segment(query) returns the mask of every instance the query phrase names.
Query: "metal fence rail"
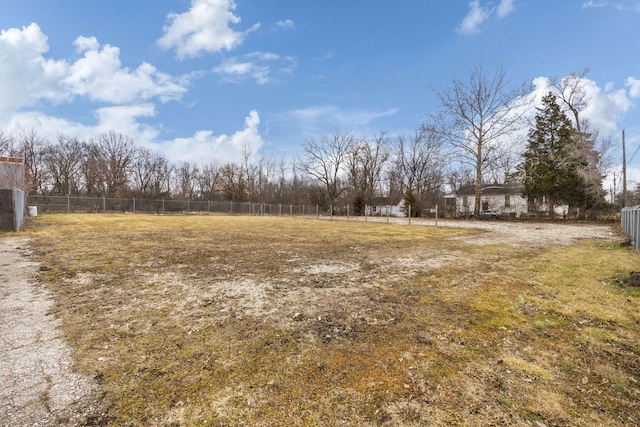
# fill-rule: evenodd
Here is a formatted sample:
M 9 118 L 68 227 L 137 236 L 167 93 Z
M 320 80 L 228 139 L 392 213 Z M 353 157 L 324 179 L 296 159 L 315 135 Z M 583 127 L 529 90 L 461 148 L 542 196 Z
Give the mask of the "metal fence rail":
M 627 234 L 632 241 L 635 249 L 640 251 L 640 206 L 635 206 L 633 207 L 623 208 L 621 212 L 621 227 Z
M 26 193 L 21 190 L 13 188 L 15 189 L 0 189 L 0 231 L 19 231 L 23 224 L 25 219 L 26 203 Z

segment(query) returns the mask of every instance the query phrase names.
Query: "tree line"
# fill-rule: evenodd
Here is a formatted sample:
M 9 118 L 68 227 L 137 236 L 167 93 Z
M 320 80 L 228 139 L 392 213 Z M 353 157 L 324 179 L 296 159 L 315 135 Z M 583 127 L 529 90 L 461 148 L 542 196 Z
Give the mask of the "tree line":
M 353 204 L 355 214 L 363 213 L 365 205 L 382 196 L 397 203 L 408 189 L 415 189 L 422 199 L 441 197 L 446 169 L 443 164 L 442 144 L 433 139 L 426 138 L 423 132 L 391 138 L 383 131 L 371 138 L 356 135 L 350 131 L 338 131 L 304 143 L 302 155 L 296 158 L 273 158 L 251 151 L 247 145 L 242 149 L 240 161 L 222 163 L 172 162 L 163 155 L 138 145 L 127 136 L 111 130 L 87 141 L 59 133 L 54 141 L 50 141 L 33 128 L 12 136 L 0 131 L 0 154 L 25 158 L 27 189 L 30 194 L 53 195 L 74 195 L 176 199 L 294 204 L 318 204 L 323 206 L 343 204 Z
M 248 145 L 243 148 L 240 161 L 221 163 L 173 162 L 161 154 L 140 146 L 127 136 L 112 130 L 87 141 L 59 133 L 54 141 L 49 141 L 35 129 L 24 130 L 15 135 L 7 135 L 0 130 L 0 154 L 24 157 L 30 194 L 157 198 L 290 204 L 351 205 L 355 214 L 363 214 L 366 204 L 395 204 L 403 198 L 416 214 L 443 201 L 444 195 L 465 185 L 476 185 L 475 215 L 479 214 L 481 189 L 484 182 L 524 182 L 526 196 L 533 200 L 544 200 L 552 213 L 554 205 L 565 204 L 572 208 L 593 209 L 604 204 L 603 178 L 612 162 L 609 155 L 611 140 L 599 136 L 581 115 L 589 100 L 586 88 L 588 70 L 550 81 L 549 92 L 531 122 L 531 88 L 524 84 L 514 84 L 502 67 L 490 73 L 476 66 L 465 79 L 454 79 L 447 89 L 434 91 L 440 102 L 438 108 L 428 113 L 416 130 L 406 134 L 392 136 L 383 131 L 371 136 L 357 135 L 351 130 L 340 130 L 303 141 L 298 157 L 276 159 L 251 151 Z M 526 134 L 525 141 L 517 139 Z

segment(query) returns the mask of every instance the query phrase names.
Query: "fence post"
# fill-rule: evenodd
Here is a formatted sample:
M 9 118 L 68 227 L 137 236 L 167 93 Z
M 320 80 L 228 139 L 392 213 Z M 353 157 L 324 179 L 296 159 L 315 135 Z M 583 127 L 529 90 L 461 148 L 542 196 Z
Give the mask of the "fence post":
M 330 220 L 334 219 L 333 218 L 333 205 L 330 205 Z
M 304 220 L 305 216 L 306 204 L 305 206 L 303 203 L 302 210 L 302 217 Z
M 350 217 L 350 205 L 347 205 L 347 220 L 349 223 Z
M 70 198 L 68 193 L 67 195 L 67 211 L 69 214 L 70 210 Z
M 164 215 L 165 211 L 165 207 L 164 198 L 162 198 L 162 212 Z
M 367 210 L 368 206 L 366 203 L 365 206 L 364 215 L 365 219 L 364 217 L 365 222 L 367 222 Z
M 231 199 L 230 204 L 230 213 L 233 214 L 233 202 Z
M 390 206 L 388 205 L 387 204 L 386 215 L 387 213 L 386 218 L 386 222 L 389 223 Z
M 317 204 L 316 206 L 316 214 L 318 220 L 319 218 L 319 208 Z
M 106 198 L 103 194 L 103 213 L 107 212 L 106 211 Z
M 293 208 L 291 204 L 290 207 L 290 216 L 293 216 Z
M 408 224 L 411 225 L 411 207 L 413 206 L 409 205 L 408 210 Z
M 435 212 L 435 225 L 437 228 L 438 222 L 438 206 L 436 203 Z
M 208 212 L 211 213 L 211 200 L 208 200 Z
M 135 202 L 135 197 L 133 197 L 133 213 L 135 214 L 136 209 Z

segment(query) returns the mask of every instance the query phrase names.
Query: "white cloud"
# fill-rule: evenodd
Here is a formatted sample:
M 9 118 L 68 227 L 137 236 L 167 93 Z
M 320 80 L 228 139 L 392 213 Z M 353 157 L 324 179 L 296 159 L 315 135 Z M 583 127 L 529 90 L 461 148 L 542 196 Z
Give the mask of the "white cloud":
M 195 132 L 193 136 L 188 138 L 177 138 L 173 140 L 147 144 L 151 148 L 155 149 L 163 153 L 171 162 L 196 161 L 201 164 L 212 162 L 222 163 L 229 162 L 237 162 L 241 160 L 243 148 L 248 146 L 253 152 L 257 151 L 265 144 L 259 132 L 260 118 L 258 112 L 253 109 L 245 119 L 244 129 L 237 131 L 231 135 L 214 135 L 213 131 L 203 130 Z
M 635 99 L 640 97 L 640 80 L 637 79 L 633 77 L 628 77 L 626 83 L 626 85 L 630 87 L 629 91 L 629 95 L 630 97 Z
M 389 109 L 385 111 L 377 111 L 358 109 L 344 109 L 334 105 L 319 105 L 307 108 L 288 111 L 272 121 L 275 127 L 280 127 L 287 129 L 287 133 L 295 135 L 300 135 L 302 139 L 309 138 L 316 138 L 323 134 L 332 132 L 337 129 L 346 129 L 355 131 L 361 133 L 376 133 L 379 129 L 372 128 L 377 119 L 394 115 L 399 111 L 395 108 Z
M 47 101 L 54 104 L 73 101 L 75 97 L 82 96 L 90 100 L 114 104 L 135 103 L 158 98 L 162 103 L 180 98 L 187 90 L 188 78 L 176 78 L 160 72 L 152 64 L 144 63 L 134 70 L 122 66 L 119 56 L 120 52 L 118 48 L 110 45 L 101 46 L 95 37 L 78 37 L 74 43 L 77 51 L 84 55 L 75 62 L 45 58 L 48 48 L 47 38 L 38 25 L 34 23 L 27 27 L 0 31 L 0 116 L 0 122 L 8 121 L 13 113 L 22 108 L 34 106 L 43 101 Z
M 591 100 L 581 115 L 586 118 L 597 128 L 605 134 L 613 134 L 617 129 L 617 125 L 620 121 L 623 115 L 633 107 L 633 106 L 624 89 L 614 90 L 607 92 L 602 92 L 595 82 L 591 82 L 587 88 L 587 92 L 591 96 Z
M 231 25 L 240 23 L 241 18 L 233 13 L 236 7 L 234 0 L 192 0 L 190 10 L 181 14 L 172 13 L 167 16 L 169 24 L 163 28 L 164 34 L 157 42 L 164 50 L 175 49 L 178 58 L 195 57 L 205 53 L 213 53 L 225 50 L 229 51 L 242 44 L 246 35 L 260 27 L 257 23 L 245 32 L 233 31 Z
M 492 1 L 483 6 L 480 2 L 480 0 L 473 0 L 469 2 L 469 10 L 467 14 L 456 30 L 462 34 L 471 35 L 479 33 L 481 25 L 495 14 L 499 18 L 504 18 L 511 14 L 515 9 L 514 4 L 515 0 L 501 0 L 497 7 Z
M 230 82 L 237 82 L 250 79 L 261 85 L 275 82 L 275 78 L 272 77 L 271 73 L 274 66 L 278 66 L 277 72 L 286 74 L 290 74 L 296 66 L 295 60 L 290 57 L 282 57 L 274 53 L 266 52 L 254 52 L 238 57 L 226 58 L 221 64 L 213 69 L 214 72 L 223 75 L 224 80 Z
M 45 56 L 49 48 L 46 36 L 36 23 L 27 27 L 0 31 L 0 125 L 8 134 L 16 134 L 25 129 L 33 128 L 52 141 L 61 133 L 86 140 L 111 130 L 127 135 L 139 144 L 161 151 L 171 160 L 214 161 L 236 161 L 240 159 L 242 146 L 248 145 L 257 151 L 263 144 L 259 129 L 260 119 L 257 112 L 252 111 L 246 119 L 244 128 L 230 135 L 215 136 L 213 131 L 198 131 L 192 137 L 161 141 L 161 125 L 152 125 L 144 122 L 156 115 L 156 100 L 163 102 L 180 98 L 187 90 L 189 75 L 178 78 L 159 72 L 152 64 L 144 63 L 132 70 L 122 66 L 119 48 L 108 45 L 101 45 L 95 37 L 78 37 L 73 44 L 81 57 L 74 61 L 49 59 Z M 43 100 L 52 103 L 71 102 L 79 97 L 108 105 L 93 109 L 93 123 L 82 123 L 38 111 Z M 245 56 L 250 61 L 280 61 L 284 59 L 272 53 L 256 52 Z
M 583 8 L 598 8 L 606 6 L 609 4 L 609 0 L 590 0 L 584 3 L 583 4 Z
M 498 5 L 496 13 L 497 13 L 498 18 L 504 18 L 511 14 L 514 10 L 515 9 L 514 4 L 514 0 L 501 0 L 500 4 Z
M 13 111 L 26 106 L 32 105 L 42 100 L 47 100 L 55 103 L 67 100 L 71 97 L 60 86 L 60 81 L 67 73 L 67 64 L 63 61 L 56 61 L 45 59 L 44 55 L 49 49 L 46 35 L 41 30 L 37 24 L 33 23 L 21 29 L 14 28 L 0 31 L 0 94 L 0 121 Z
M 202 164 L 210 162 L 239 162 L 242 158 L 242 150 L 246 145 L 256 152 L 265 144 L 260 133 L 260 118 L 258 112 L 252 110 L 245 119 L 244 128 L 229 135 L 222 134 L 217 136 L 210 130 L 198 130 L 192 137 L 161 140 L 159 128 L 140 122 L 143 118 L 156 116 L 154 104 L 139 104 L 137 105 L 107 107 L 95 110 L 96 124 L 88 125 L 70 121 L 62 118 L 50 116 L 37 112 L 16 113 L 8 124 L 2 128 L 9 134 L 18 134 L 21 130 L 33 128 L 53 142 L 59 133 L 72 136 L 84 140 L 88 140 L 111 130 L 129 136 L 138 144 L 165 155 L 172 162 L 190 161 Z
M 156 115 L 154 104 L 141 104 L 137 105 L 108 107 L 99 109 L 94 112 L 96 124 L 82 124 L 58 117 L 46 115 L 40 112 L 23 112 L 15 113 L 4 128 L 11 134 L 18 134 L 21 130 L 33 128 L 53 142 L 59 133 L 85 140 L 93 138 L 102 133 L 112 130 L 129 136 L 138 142 L 151 141 L 158 137 L 159 132 L 151 126 L 140 122 L 139 118 L 150 117 Z
M 481 7 L 479 0 L 472 0 L 469 4 L 469 11 L 457 29 L 458 32 L 464 34 L 475 34 L 480 31 L 479 26 L 488 19 L 492 11 L 486 7 Z
M 589 79 L 585 79 L 584 90 L 588 100 L 586 107 L 580 112 L 580 117 L 589 120 L 592 126 L 599 130 L 602 135 L 609 135 L 617 131 L 617 126 L 624 114 L 633 108 L 633 104 L 630 99 L 627 93 L 624 89 L 615 90 L 612 84 L 607 83 L 604 90 L 599 87 L 596 82 Z M 551 87 L 548 78 L 541 77 L 533 80 L 534 88 L 533 95 L 536 102 L 536 106 L 541 107 L 541 98 L 549 92 Z M 532 115 L 536 114 L 536 110 L 532 110 Z M 569 118 L 573 118 L 571 114 Z
M 605 0 L 591 0 L 584 2 L 582 7 L 586 9 L 589 8 L 600 8 L 608 6 L 611 6 L 618 10 L 624 10 L 622 11 L 630 10 L 640 12 L 640 3 L 636 0 L 621 0 L 617 1 Z
M 64 86 L 73 94 L 87 97 L 92 100 L 117 104 L 141 101 L 158 98 L 163 102 L 178 99 L 188 90 L 170 75 L 158 71 L 153 65 L 144 62 L 134 71 L 122 66 L 119 56 L 120 52 L 119 48 L 108 45 L 100 46 L 96 38 L 79 37 L 74 43 L 79 53 L 85 55 L 69 66 L 68 74 L 63 81 Z
M 288 19 L 279 21 L 275 24 L 274 23 L 274 28 L 280 29 L 283 30 L 295 30 L 295 24 L 292 20 Z
M 93 135 L 115 130 L 119 133 L 127 135 L 137 141 L 144 142 L 154 140 L 159 134 L 158 130 L 151 126 L 140 122 L 140 118 L 154 117 L 156 114 L 155 105 L 148 103 L 134 105 L 106 107 L 98 109 L 95 114 L 99 124 L 92 128 Z

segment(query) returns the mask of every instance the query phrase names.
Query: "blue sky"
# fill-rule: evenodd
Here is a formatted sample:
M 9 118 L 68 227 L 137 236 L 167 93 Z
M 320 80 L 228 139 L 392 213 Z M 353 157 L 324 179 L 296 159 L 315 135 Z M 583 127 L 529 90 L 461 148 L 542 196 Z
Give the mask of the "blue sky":
M 445 88 L 453 78 L 464 78 L 475 65 L 491 70 L 504 65 L 515 82 L 535 83 L 532 91 L 545 92 L 545 78 L 561 77 L 589 66 L 591 103 L 584 113 L 603 134 L 613 134 L 620 160 L 620 131 L 626 129 L 629 158 L 640 145 L 640 57 L 639 48 L 640 0 L 438 0 L 331 0 L 321 1 L 281 0 L 160 0 L 149 1 L 99 0 L 0 0 L 0 127 L 12 134 L 34 126 L 52 139 L 59 132 L 86 139 L 112 129 L 132 137 L 140 144 L 162 152 L 175 161 L 237 161 L 244 144 L 273 157 L 295 157 L 304 141 L 338 129 L 368 136 L 385 129 L 391 135 L 412 131 L 437 104 L 433 90 Z M 640 153 L 630 163 L 632 179 L 640 180 Z

